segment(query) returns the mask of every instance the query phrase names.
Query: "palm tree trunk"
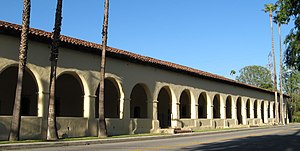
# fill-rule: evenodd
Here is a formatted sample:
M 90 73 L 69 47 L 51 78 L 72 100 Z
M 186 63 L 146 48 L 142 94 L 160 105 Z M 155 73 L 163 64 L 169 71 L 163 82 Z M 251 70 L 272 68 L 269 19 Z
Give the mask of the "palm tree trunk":
M 50 59 L 51 63 L 50 80 L 50 84 L 49 88 L 50 92 L 49 98 L 48 113 L 48 117 L 47 138 L 45 139 L 50 140 L 57 140 L 58 138 L 57 130 L 56 125 L 55 105 L 55 93 L 56 75 L 57 63 L 58 59 L 58 55 L 59 51 L 58 51 L 60 39 L 60 35 L 62 18 L 62 0 L 57 0 L 57 4 L 54 29 L 53 35 L 53 39 L 51 49 L 51 54 Z
M 270 22 L 272 37 L 272 51 L 273 61 L 274 77 L 274 85 L 275 101 L 275 122 L 277 123 L 279 122 L 278 111 L 278 107 L 277 92 L 277 82 L 276 63 L 275 55 L 274 46 L 274 33 L 273 29 L 272 12 L 274 11 L 270 11 Z
M 26 66 L 27 57 L 28 43 L 28 38 L 30 19 L 30 0 L 24 0 L 23 12 L 22 19 L 22 26 L 21 39 L 19 51 L 19 59 L 18 76 L 15 97 L 15 101 L 13 110 L 13 114 L 10 129 L 9 140 L 11 141 L 15 141 L 19 140 L 19 136 L 21 117 L 20 113 L 21 107 L 21 102 L 22 86 L 24 73 Z
M 280 122 L 285 125 L 284 115 L 283 110 L 283 98 L 282 83 L 282 73 L 283 75 L 282 71 L 283 67 L 282 52 L 282 46 L 281 42 L 282 44 L 281 37 L 281 25 L 282 24 L 278 23 L 278 28 L 279 38 L 280 54 L 280 103 L 279 101 L 280 109 L 280 120 L 281 118 Z
M 107 40 L 108 19 L 109 1 L 110 0 L 105 0 L 104 9 L 104 19 L 102 33 L 102 51 L 101 60 L 100 73 L 100 77 L 99 96 L 99 122 L 98 137 L 106 137 L 107 135 L 106 124 L 105 120 L 104 103 L 104 89 L 105 71 L 105 59 Z

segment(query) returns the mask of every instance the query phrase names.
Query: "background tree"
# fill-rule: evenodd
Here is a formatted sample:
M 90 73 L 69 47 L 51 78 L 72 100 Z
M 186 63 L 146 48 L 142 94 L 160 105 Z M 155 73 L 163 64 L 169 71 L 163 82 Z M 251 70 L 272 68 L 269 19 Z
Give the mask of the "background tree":
M 19 52 L 19 57 L 18 76 L 16 90 L 15 97 L 15 101 L 14 103 L 13 114 L 10 129 L 9 139 L 10 141 L 14 141 L 19 140 L 19 136 L 21 117 L 20 113 L 21 107 L 21 100 L 22 88 L 24 73 L 26 66 L 27 58 L 28 42 L 28 38 L 30 19 L 30 0 L 24 0 L 23 4 L 24 4 L 23 8 L 22 23 L 22 28 L 20 45 Z
M 236 78 L 237 81 L 245 83 L 251 85 L 255 86 L 265 89 L 273 90 L 273 82 L 271 78 L 271 72 L 265 67 L 253 65 L 254 66 L 247 66 L 239 70 L 239 74 Z
M 45 139 L 50 140 L 57 140 L 58 138 L 57 130 L 56 125 L 55 106 L 55 89 L 56 77 L 56 73 L 58 57 L 59 49 L 60 36 L 62 17 L 62 0 L 57 0 L 57 6 L 56 11 L 54 28 L 53 37 L 51 48 L 50 60 L 51 64 L 50 79 L 50 83 L 49 90 L 50 92 L 49 99 L 48 111 L 47 138 Z
M 102 53 L 101 58 L 100 73 L 100 77 L 99 96 L 99 122 L 98 137 L 106 137 L 107 135 L 106 124 L 105 120 L 104 101 L 104 90 L 105 72 L 105 66 L 106 62 L 105 59 L 107 43 L 107 39 L 108 21 L 109 1 L 110 0 L 105 0 L 104 7 L 104 18 L 102 32 Z
M 236 71 L 235 70 L 231 70 L 230 73 L 231 77 L 232 76 L 236 74 Z
M 272 50 L 273 64 L 274 80 L 273 79 L 274 84 L 273 91 L 274 89 L 275 100 L 274 98 L 275 102 L 275 114 L 276 112 L 275 117 L 275 121 L 278 122 L 278 111 L 277 90 L 277 85 L 276 62 L 274 48 L 274 40 L 273 23 L 273 12 L 275 11 L 276 7 L 276 6 L 271 3 L 269 4 L 265 4 L 264 12 L 269 13 L 270 23 L 271 32 L 272 44 Z
M 287 23 L 289 23 L 292 19 L 294 22 L 294 27 L 287 36 L 284 42 L 287 46 L 285 54 L 285 63 L 286 63 L 288 67 L 293 67 L 298 70 L 300 71 L 300 57 L 299 59 L 300 53 L 300 30 L 299 32 L 300 24 L 300 1 L 298 0 L 278 0 L 276 4 L 278 7 L 278 11 L 276 11 L 276 14 L 275 19 L 278 18 L 283 21 Z
M 300 106 L 300 72 L 294 69 L 288 69 L 284 68 L 283 73 L 283 91 L 289 95 L 291 97 L 288 99 L 288 103 L 292 106 L 292 113 L 293 119 L 299 119 L 298 122 L 300 122 L 300 114 L 299 110 Z

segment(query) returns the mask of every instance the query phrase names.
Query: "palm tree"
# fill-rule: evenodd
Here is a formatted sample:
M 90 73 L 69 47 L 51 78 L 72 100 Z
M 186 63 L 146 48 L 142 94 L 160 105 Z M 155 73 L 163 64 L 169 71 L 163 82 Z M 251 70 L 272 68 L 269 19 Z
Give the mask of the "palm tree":
M 30 19 L 30 0 L 24 0 L 23 2 L 24 6 L 23 7 L 22 24 L 22 28 L 20 45 L 19 52 L 19 57 L 18 76 L 15 97 L 14 107 L 13 110 L 13 114 L 10 128 L 9 141 L 15 141 L 19 140 L 20 123 L 21 119 L 20 111 L 21 107 L 21 102 L 22 86 L 25 68 L 26 68 L 27 55 L 28 45 L 28 38 Z
M 274 48 L 274 35 L 272 22 L 273 18 L 273 12 L 275 11 L 276 7 L 276 6 L 271 3 L 269 4 L 265 4 L 264 12 L 267 13 L 269 13 L 270 20 L 270 24 L 272 37 L 272 53 L 273 59 L 274 75 L 274 84 L 275 100 L 275 121 L 277 124 L 278 120 L 278 110 L 277 93 L 277 84 L 276 67 L 276 62 Z
M 108 22 L 108 16 L 109 4 L 109 0 L 105 0 L 104 9 L 104 18 L 102 32 L 102 51 L 101 60 L 100 73 L 100 77 L 99 96 L 99 122 L 98 137 L 106 137 L 107 135 L 106 125 L 105 121 L 104 102 L 104 89 L 105 71 L 105 58 L 107 42 L 107 38 Z
M 57 140 L 58 138 L 57 130 L 56 125 L 55 106 L 55 89 L 56 77 L 56 73 L 58 57 L 59 49 L 58 51 L 60 39 L 61 24 L 62 20 L 62 0 L 57 0 L 57 5 L 55 18 L 55 22 L 53 35 L 53 39 L 51 47 L 51 53 L 50 60 L 51 64 L 50 79 L 50 84 L 49 89 L 50 91 L 48 109 L 48 115 L 47 134 L 47 140 Z
M 274 18 L 274 22 L 278 24 L 279 43 L 280 49 L 280 99 L 279 103 L 280 107 L 280 122 L 283 124 L 285 124 L 283 107 L 283 97 L 282 84 L 283 80 L 282 82 L 283 74 L 283 67 L 282 50 L 282 42 L 281 38 L 282 40 L 281 31 L 281 26 L 282 24 L 286 24 L 286 22 L 284 22 L 284 16 L 279 12 L 281 11 L 278 11 L 276 16 Z

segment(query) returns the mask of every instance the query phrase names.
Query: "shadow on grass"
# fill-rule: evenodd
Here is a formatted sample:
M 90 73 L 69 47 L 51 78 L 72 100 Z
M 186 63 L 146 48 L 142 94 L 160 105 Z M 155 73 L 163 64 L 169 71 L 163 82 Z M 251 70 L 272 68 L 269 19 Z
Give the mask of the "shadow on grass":
M 257 136 L 242 138 L 235 139 L 227 141 L 212 143 L 203 144 L 195 146 L 193 146 L 182 148 L 182 150 L 189 151 L 198 151 L 202 150 L 207 151 L 214 151 L 218 150 L 227 151 L 299 151 L 300 149 L 300 130 L 290 135 L 273 135 Z

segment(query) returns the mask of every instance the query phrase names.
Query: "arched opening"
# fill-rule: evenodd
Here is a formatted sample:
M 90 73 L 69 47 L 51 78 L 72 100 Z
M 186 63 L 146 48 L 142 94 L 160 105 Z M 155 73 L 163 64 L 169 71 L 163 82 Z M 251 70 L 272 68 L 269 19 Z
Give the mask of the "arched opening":
M 248 99 L 246 104 L 247 118 L 250 118 L 250 99 Z
M 264 124 L 264 102 L 262 100 L 261 105 L 261 115 L 262 121 Z
M 180 98 L 180 118 L 190 118 L 191 116 L 191 104 L 190 97 L 187 90 L 186 90 L 182 92 Z
M 232 108 L 232 100 L 231 96 L 228 96 L 226 100 L 226 118 L 229 118 L 227 119 L 232 118 L 232 112 L 231 114 Z
M 2 71 L 0 75 L 0 115 L 12 115 L 15 97 L 16 85 L 17 83 L 18 67 L 14 66 L 11 66 Z M 38 87 L 34 76 L 31 71 L 27 68 L 26 67 L 24 74 L 22 87 L 21 102 L 21 115 L 24 116 L 36 116 L 37 114 L 37 101 Z
M 136 84 L 138 85 L 135 85 L 132 91 L 130 96 L 131 100 L 130 103 L 130 117 L 133 118 L 147 118 L 147 94 L 145 90 L 144 85 L 140 84 Z
M 219 96 L 218 94 L 214 96 L 213 103 L 213 118 L 220 118 L 220 94 Z
M 83 117 L 83 111 L 84 95 L 83 86 L 81 81 L 77 74 L 73 73 L 64 73 L 58 77 L 56 81 L 56 91 L 55 89 L 56 97 L 55 106 L 56 116 L 61 117 Z
M 207 118 L 207 97 L 205 92 L 202 92 L 199 97 L 198 100 L 198 118 Z
M 254 105 L 254 118 L 257 118 L 258 117 L 257 110 L 257 102 L 259 101 L 255 100 Z
M 111 79 L 105 79 L 104 84 L 105 88 L 104 89 L 104 110 L 105 118 L 120 118 L 120 92 L 117 84 L 115 80 Z M 95 107 L 95 117 L 98 118 L 99 116 L 99 85 L 98 87 L 95 94 L 96 94 Z
M 237 100 L 237 116 L 238 124 L 242 124 L 242 99 L 239 97 Z
M 167 128 L 171 126 L 171 103 L 172 105 L 171 93 L 169 89 L 165 87 L 163 87 L 160 91 L 158 95 L 158 107 L 157 105 L 158 111 L 158 117 L 160 128 Z

